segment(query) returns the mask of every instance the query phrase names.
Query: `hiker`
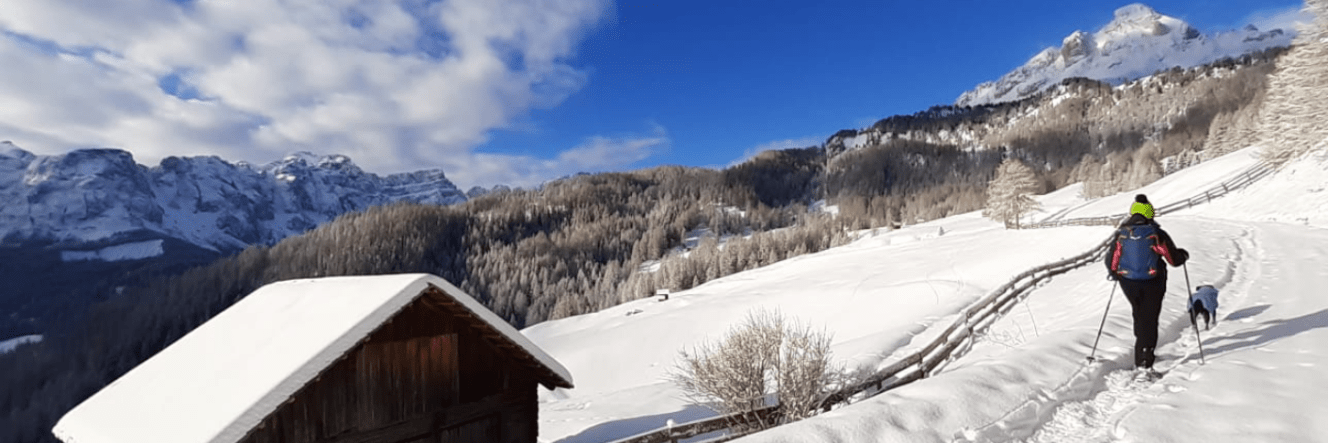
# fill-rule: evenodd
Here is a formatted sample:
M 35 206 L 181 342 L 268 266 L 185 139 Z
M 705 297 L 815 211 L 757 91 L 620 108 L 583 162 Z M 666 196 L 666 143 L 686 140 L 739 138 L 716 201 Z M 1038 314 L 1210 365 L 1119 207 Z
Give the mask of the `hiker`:
M 1129 217 L 1118 229 L 1118 235 L 1109 249 L 1105 259 L 1110 278 L 1117 281 L 1132 307 L 1135 341 L 1134 357 L 1136 369 L 1152 373 L 1158 336 L 1158 321 L 1166 288 L 1167 271 L 1160 258 L 1175 267 L 1183 265 L 1190 256 L 1186 250 L 1178 248 L 1170 237 L 1153 219 L 1154 209 L 1144 194 L 1138 194 L 1132 204 Z

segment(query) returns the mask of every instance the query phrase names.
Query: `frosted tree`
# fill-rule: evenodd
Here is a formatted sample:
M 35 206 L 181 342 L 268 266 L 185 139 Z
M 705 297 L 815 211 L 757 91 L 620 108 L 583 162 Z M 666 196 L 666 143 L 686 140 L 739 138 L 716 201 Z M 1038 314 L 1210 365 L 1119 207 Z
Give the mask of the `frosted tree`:
M 1020 219 L 1024 215 L 1040 208 L 1039 204 L 1032 196 L 1039 188 L 1037 180 L 1032 170 L 1021 161 L 1014 158 L 1008 158 L 999 165 L 996 177 L 989 183 L 987 203 L 982 215 L 994 220 L 1004 222 L 1006 227 L 1020 228 Z
M 1323 119 L 1328 111 L 1328 31 L 1328 0 L 1306 0 L 1304 9 L 1315 17 L 1314 23 L 1300 30 L 1290 50 L 1277 61 L 1276 71 L 1269 76 L 1268 93 L 1261 114 L 1264 147 L 1263 158 L 1273 164 L 1280 165 L 1309 151 L 1328 139 L 1328 125 L 1323 125 Z

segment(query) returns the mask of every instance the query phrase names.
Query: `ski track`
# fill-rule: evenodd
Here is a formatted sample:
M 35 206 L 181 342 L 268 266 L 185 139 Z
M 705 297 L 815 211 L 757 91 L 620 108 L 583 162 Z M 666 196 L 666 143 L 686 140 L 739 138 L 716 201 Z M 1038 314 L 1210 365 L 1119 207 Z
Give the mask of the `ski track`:
M 1121 424 L 1153 399 L 1186 391 L 1183 382 L 1201 379 L 1199 349 L 1187 316 L 1160 325 L 1158 354 L 1160 379 L 1149 382 L 1135 381 L 1132 365 L 1127 361 L 1100 360 L 1095 363 L 1087 363 L 1069 377 L 1064 384 L 1029 401 L 987 426 L 962 432 L 955 436 L 954 442 L 1017 441 L 1032 443 L 1089 443 L 1142 441 L 1131 437 Z M 1261 274 L 1262 247 L 1250 225 L 1203 219 L 1207 224 L 1226 225 L 1226 229 L 1206 226 L 1202 235 L 1228 235 L 1234 229 L 1241 233 L 1231 241 L 1231 252 L 1223 254 L 1220 259 L 1227 264 L 1216 281 L 1188 282 L 1186 290 L 1197 284 L 1212 284 L 1223 293 L 1218 319 L 1225 313 L 1237 312 L 1260 301 L 1246 299 L 1249 289 Z M 1224 336 L 1223 320 L 1208 330 L 1200 329 L 1205 342 Z M 1171 280 L 1184 282 L 1186 270 L 1174 269 Z M 1032 435 L 1019 435 L 1022 429 L 1032 429 Z

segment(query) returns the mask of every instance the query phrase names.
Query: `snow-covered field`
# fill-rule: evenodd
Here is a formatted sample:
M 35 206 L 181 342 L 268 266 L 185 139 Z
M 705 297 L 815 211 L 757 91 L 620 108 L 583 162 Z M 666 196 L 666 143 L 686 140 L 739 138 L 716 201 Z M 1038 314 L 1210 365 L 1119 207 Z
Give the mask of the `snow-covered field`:
M 1328 268 L 1321 263 L 1328 250 L 1328 158 L 1320 154 L 1212 203 L 1159 217 L 1158 221 L 1192 257 L 1186 269 L 1172 268 L 1162 319 L 1158 367 L 1169 369 L 1157 383 L 1139 384 L 1126 378 L 1133 341 L 1129 306 L 1098 263 L 1055 277 L 994 324 L 978 345 L 939 374 L 803 421 L 744 438 L 744 442 L 905 442 L 1036 441 L 1040 442 L 1321 441 L 1328 432 L 1328 380 L 1322 376 L 1328 358 L 1328 300 L 1314 288 L 1328 287 Z M 1079 227 L 1009 231 L 972 213 L 862 238 L 849 245 L 723 278 L 671 296 L 668 301 L 640 300 L 595 313 L 536 325 L 523 332 L 568 368 L 576 379 L 576 390 L 541 393 L 540 441 L 572 443 L 610 441 L 666 425 L 711 416 L 711 411 L 687 403 L 666 377 L 681 349 L 720 336 L 755 307 L 772 308 L 833 333 L 835 357 L 851 366 L 881 367 L 929 342 L 957 311 L 1024 270 L 1085 252 L 1108 236 L 1110 227 Z M 1249 149 L 1176 173 L 1141 190 L 1160 206 L 1201 192 L 1255 163 L 1256 150 Z M 1135 192 L 1084 202 L 1071 187 L 1042 197 L 1045 218 L 1091 217 L 1125 212 Z M 1202 333 L 1203 362 L 1185 311 L 1186 273 L 1192 286 L 1212 283 L 1222 293 L 1217 325 Z M 1095 365 L 1086 360 L 1108 301 L 1112 300 Z

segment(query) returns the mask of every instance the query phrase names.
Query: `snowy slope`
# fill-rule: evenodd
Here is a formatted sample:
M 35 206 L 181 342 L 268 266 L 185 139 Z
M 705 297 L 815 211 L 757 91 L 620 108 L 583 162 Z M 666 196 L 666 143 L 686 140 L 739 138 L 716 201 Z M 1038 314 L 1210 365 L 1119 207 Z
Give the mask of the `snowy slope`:
M 1317 157 L 1213 203 L 1163 217 L 1158 221 L 1194 256 L 1186 269 L 1173 269 L 1164 308 L 1159 367 L 1174 367 L 1155 385 L 1134 385 L 1117 371 L 1129 366 L 1132 340 L 1129 306 L 1095 264 L 1054 278 L 996 324 L 980 343 L 940 374 L 827 413 L 741 440 L 758 442 L 1033 441 L 1317 441 L 1328 428 L 1314 417 L 1328 416 L 1322 401 L 1328 390 L 1319 373 L 1328 363 L 1322 343 L 1328 342 L 1328 300 L 1314 295 L 1328 280 L 1319 258 L 1328 252 L 1328 199 L 1321 184 L 1328 181 L 1328 159 Z M 602 442 L 712 414 L 706 409 L 687 404 L 665 376 L 680 349 L 720 335 L 754 306 L 772 307 L 834 333 L 833 353 L 841 362 L 878 367 L 929 341 L 956 311 L 1020 271 L 1089 249 L 1110 231 L 1106 228 L 1071 227 L 1030 231 L 1008 231 L 970 213 L 860 240 L 853 244 L 721 279 L 674 295 L 666 302 L 642 300 L 592 314 L 539 324 L 523 332 L 569 368 L 579 381 L 575 390 L 541 394 L 541 441 Z M 1141 190 L 1160 204 L 1204 190 L 1255 162 L 1252 148 L 1180 172 Z M 1202 335 L 1206 364 L 1200 364 L 1194 334 L 1183 314 L 1187 270 L 1192 284 L 1213 284 L 1223 292 L 1218 326 Z M 1077 217 L 1120 213 L 1134 192 L 1086 203 L 1068 189 L 1044 197 L 1045 216 L 1070 213 Z M 1109 298 L 1113 301 L 1097 354 L 1106 362 L 1090 365 L 1085 361 Z
M 956 101 L 956 106 L 970 106 L 1019 100 L 1034 94 L 1067 78 L 1084 77 L 1118 84 L 1150 75 L 1157 71 L 1179 66 L 1185 68 L 1207 64 L 1225 57 L 1237 57 L 1246 53 L 1290 44 L 1295 31 L 1278 29 L 1262 31 L 1252 26 L 1239 30 L 1205 34 L 1181 20 L 1160 14 L 1144 4 L 1132 4 L 1118 9 L 1113 20 L 1101 29 L 1092 33 L 1078 31 L 1065 38 L 1061 47 L 1045 49 L 1022 66 L 994 81 L 980 84 L 973 90 L 963 93 Z

